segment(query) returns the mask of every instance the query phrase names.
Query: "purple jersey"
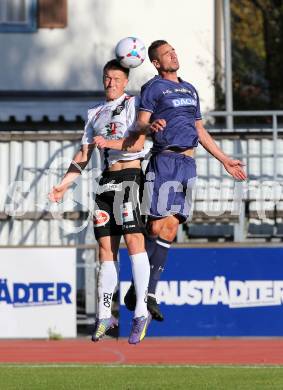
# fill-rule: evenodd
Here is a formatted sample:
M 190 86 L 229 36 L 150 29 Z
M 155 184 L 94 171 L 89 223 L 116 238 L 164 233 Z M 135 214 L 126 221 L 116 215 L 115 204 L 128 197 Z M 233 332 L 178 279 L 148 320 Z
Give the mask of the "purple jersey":
M 164 79 L 160 76 L 156 76 L 143 85 L 141 92 L 141 96 L 140 111 L 147 111 L 152 113 L 151 120 L 162 119 L 166 119 L 166 126 L 163 131 L 159 131 L 152 134 L 153 140 L 153 151 L 161 151 L 169 147 L 192 148 L 198 146 L 198 136 L 194 121 L 201 119 L 199 99 L 196 89 L 190 83 L 186 82 L 179 78 L 179 83 Z

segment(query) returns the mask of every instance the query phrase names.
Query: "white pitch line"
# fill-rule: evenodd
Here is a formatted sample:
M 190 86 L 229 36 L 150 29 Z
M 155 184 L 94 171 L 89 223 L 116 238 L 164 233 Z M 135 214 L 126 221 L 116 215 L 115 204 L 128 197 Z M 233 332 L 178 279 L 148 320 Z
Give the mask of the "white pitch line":
M 151 365 L 139 364 L 141 365 L 133 364 L 96 364 L 79 364 L 81 363 L 73 364 L 30 364 L 26 363 L 20 364 L 10 364 L 0 363 L 0 369 L 3 368 L 59 368 L 110 368 L 147 368 L 156 369 L 154 368 L 167 369 L 183 368 L 204 369 L 202 368 L 209 369 L 221 368 L 228 369 L 275 369 L 283 369 L 283 365 L 236 365 L 238 364 L 230 365 L 221 365 L 217 364 L 213 365 L 186 365 L 188 364 L 180 365 Z
M 268 301 L 260 301 L 242 302 L 230 302 L 229 307 L 230 308 L 236 308 L 234 309 L 241 308 L 260 307 L 277 306 L 281 306 L 281 301 L 279 300 L 273 300 Z

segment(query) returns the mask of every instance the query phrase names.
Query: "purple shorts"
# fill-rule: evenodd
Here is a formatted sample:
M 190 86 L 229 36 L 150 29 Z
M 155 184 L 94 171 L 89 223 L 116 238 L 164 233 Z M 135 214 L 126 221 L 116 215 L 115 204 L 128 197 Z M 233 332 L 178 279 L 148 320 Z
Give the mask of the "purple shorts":
M 148 164 L 145 175 L 145 183 L 143 200 L 142 205 L 142 213 L 156 218 L 160 218 L 171 215 L 177 216 L 181 223 L 189 217 L 192 206 L 193 191 L 196 180 L 196 164 L 194 159 L 179 153 L 162 151 L 164 152 L 152 155 Z

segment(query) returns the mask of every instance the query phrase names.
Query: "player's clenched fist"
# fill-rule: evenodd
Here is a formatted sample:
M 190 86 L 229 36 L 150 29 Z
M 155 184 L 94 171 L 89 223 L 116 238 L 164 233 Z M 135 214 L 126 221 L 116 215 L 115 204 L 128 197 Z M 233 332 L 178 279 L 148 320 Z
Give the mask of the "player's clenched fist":
M 153 121 L 150 126 L 150 130 L 154 132 L 157 132 L 163 130 L 166 125 L 166 121 L 163 119 L 157 119 Z
M 107 140 L 102 136 L 95 136 L 93 139 L 93 144 L 100 149 L 107 147 Z

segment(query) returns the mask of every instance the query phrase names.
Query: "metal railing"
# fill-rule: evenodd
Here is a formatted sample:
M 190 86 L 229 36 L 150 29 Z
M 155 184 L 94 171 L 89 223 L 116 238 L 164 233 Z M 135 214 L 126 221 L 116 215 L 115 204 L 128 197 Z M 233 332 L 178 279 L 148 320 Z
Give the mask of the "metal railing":
M 283 111 L 236 111 L 232 112 L 222 111 L 216 111 L 205 114 L 209 130 L 222 148 L 228 138 L 233 145 L 231 156 L 245 162 L 248 175 L 248 181 L 238 188 L 238 196 L 240 200 L 238 214 L 226 212 L 217 216 L 211 211 L 207 210 L 209 203 L 213 205 L 212 198 L 196 197 L 196 203 L 200 204 L 203 213 L 195 212 L 191 224 L 216 224 L 223 223 L 223 237 L 227 231 L 227 220 L 234 228 L 234 241 L 244 241 L 249 237 L 248 226 L 251 220 L 257 219 L 258 223 L 263 223 L 267 220 L 275 225 L 282 219 L 283 200 L 283 123 L 280 128 L 279 117 L 283 117 Z M 215 163 L 210 155 L 206 153 L 197 153 L 196 157 L 198 169 L 206 165 L 206 172 L 200 169 L 199 178 L 208 184 L 214 181 L 218 181 L 218 186 L 223 186 L 223 182 L 228 180 L 222 167 L 219 174 L 211 175 L 211 165 Z M 270 117 L 270 123 L 262 125 L 259 123 L 248 126 L 238 125 L 232 129 L 226 127 L 222 128 L 222 123 L 216 124 L 216 119 L 222 117 L 226 120 L 227 116 L 233 117 Z M 259 143 L 259 151 L 251 150 L 249 139 Z M 253 172 L 251 161 L 258 161 L 257 175 Z M 269 186 L 272 195 L 268 202 L 264 193 Z M 215 182 L 206 192 L 215 192 Z M 180 239 L 184 239 L 184 235 L 179 234 Z M 236 203 L 230 198 L 230 204 Z M 222 201 L 227 203 L 227 197 Z M 234 184 L 231 179 L 230 187 Z M 265 207 L 269 208 L 266 213 Z M 282 195 L 278 194 L 278 189 Z M 219 198 L 215 200 L 221 202 Z M 202 228 L 205 232 L 206 227 Z
M 272 117 L 272 126 L 270 130 L 272 130 L 273 148 L 274 167 L 273 178 L 275 180 L 277 180 L 277 160 L 279 151 L 278 150 L 278 128 L 279 130 L 278 123 L 278 117 L 283 117 L 283 110 L 269 110 L 265 111 L 234 111 L 230 112 L 226 111 L 212 111 L 206 114 L 205 117 L 211 117 L 216 118 L 223 117 L 227 118 L 244 117 Z M 222 132 L 228 131 L 232 131 L 235 129 L 226 129 Z M 283 130 L 283 123 L 282 125 L 282 132 Z M 283 149 L 282 152 L 283 154 Z
M 283 166 L 281 158 L 283 162 L 283 129 L 278 118 L 283 117 L 283 111 L 236 111 L 232 112 L 220 111 L 209 112 L 204 116 L 210 125 L 209 129 L 225 151 L 225 141 L 230 142 L 233 157 L 247 161 L 247 169 L 250 174 L 249 180 L 254 180 L 260 182 L 264 180 L 270 180 L 281 183 L 283 176 Z M 40 178 L 47 161 L 51 161 L 55 155 L 70 156 L 67 150 L 73 149 L 74 141 L 79 141 L 82 133 L 77 131 L 53 132 L 34 131 L 30 133 L 15 132 L 8 135 L 0 133 L 0 142 L 2 163 L 0 169 L 0 178 L 1 188 L 6 188 L 9 183 L 19 179 L 19 166 L 22 173 L 29 171 L 30 184 L 34 187 L 40 183 Z M 238 117 L 271 117 L 270 123 L 263 125 L 258 124 L 243 128 L 238 126 L 233 129 L 221 128 L 216 122 L 217 118 L 226 118 L 227 116 Z M 212 173 L 213 164 L 208 153 L 201 154 L 201 147 L 196 157 L 200 167 L 206 166 L 203 173 L 199 174 L 200 179 L 208 181 L 212 178 L 220 182 L 228 179 L 222 167 L 219 173 Z M 265 145 L 263 141 L 258 152 L 250 151 L 246 137 L 253 138 L 255 136 L 263 139 L 270 138 L 273 147 L 269 150 L 265 150 Z M 260 167 L 258 175 L 249 172 L 251 159 L 258 159 Z M 238 226 L 242 226 L 237 240 L 246 238 L 243 228 L 247 223 L 248 214 L 241 217 L 244 221 L 240 221 Z M 0 230 L 10 231 L 14 223 L 10 220 L 0 222 Z M 28 233 L 32 234 L 31 230 L 37 229 L 38 223 L 32 223 L 29 228 L 22 226 L 17 230 L 25 232 L 24 238 Z M 266 159 L 272 160 L 272 172 L 264 173 Z M 245 211 L 247 203 L 254 200 L 248 194 L 246 198 L 243 198 Z M 2 244 L 10 244 L 16 240 L 14 234 L 8 242 Z M 214 223 L 216 217 L 207 215 L 207 219 Z M 80 243 L 77 239 L 72 238 L 73 244 Z M 183 234 L 179 234 L 179 241 L 185 238 Z M 41 192 L 37 189 L 35 193 L 35 198 Z M 17 224 L 24 224 L 24 218 Z M 58 233 L 57 245 L 60 239 Z M 4 228 L 4 224 L 11 224 Z M 50 224 L 49 229 L 54 232 Z M 51 234 L 47 237 L 50 241 Z M 64 142 L 68 140 L 68 146 Z M 52 242 L 46 243 L 52 245 Z M 24 244 L 23 240 L 19 241 Z M 227 215 L 223 216 L 227 219 Z

